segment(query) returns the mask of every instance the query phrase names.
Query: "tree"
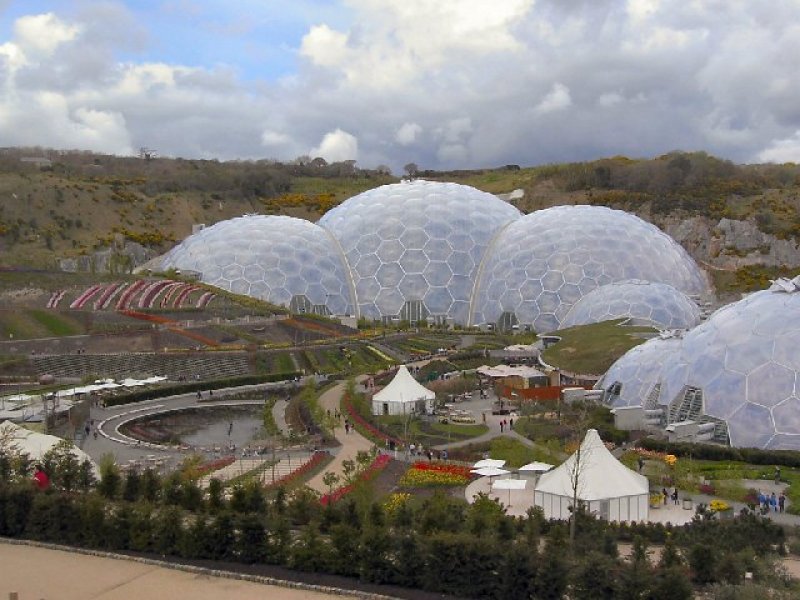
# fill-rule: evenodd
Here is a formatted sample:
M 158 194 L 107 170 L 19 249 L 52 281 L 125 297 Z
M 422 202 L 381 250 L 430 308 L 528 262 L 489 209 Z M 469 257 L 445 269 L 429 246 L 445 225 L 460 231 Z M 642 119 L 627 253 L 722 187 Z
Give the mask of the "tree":
M 333 487 L 337 484 L 339 480 L 339 476 L 332 472 L 329 471 L 324 474 L 322 479 L 323 483 L 328 489 L 328 501 L 330 505 L 332 501 L 332 495 Z
M 100 465 L 100 481 L 97 487 L 98 492 L 107 499 L 114 499 L 118 494 L 121 482 L 121 475 L 114 459 L 112 455 L 106 455 L 102 457 Z
M 419 170 L 417 164 L 413 162 L 409 162 L 403 167 L 406 174 L 411 178 L 415 177 Z
M 606 555 L 597 552 L 593 552 L 588 554 L 578 568 L 573 580 L 573 591 L 572 596 L 577 600 L 592 600 L 605 599 L 612 600 L 617 598 L 616 567 L 615 561 Z

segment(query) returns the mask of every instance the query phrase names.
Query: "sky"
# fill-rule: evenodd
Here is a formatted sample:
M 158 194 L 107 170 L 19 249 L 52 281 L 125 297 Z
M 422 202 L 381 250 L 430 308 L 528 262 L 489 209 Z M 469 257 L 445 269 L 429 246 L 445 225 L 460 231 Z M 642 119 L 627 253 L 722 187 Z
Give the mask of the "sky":
M 146 146 L 164 157 L 291 160 L 303 154 L 332 161 L 356 159 L 361 167 L 389 166 L 398 174 L 407 162 L 434 169 L 489 167 L 507 164 L 531 165 L 585 160 L 618 155 L 644 159 L 677 150 L 707 152 L 739 163 L 800 161 L 800 0 L 0 0 L 0 146 L 38 146 L 131 155 Z

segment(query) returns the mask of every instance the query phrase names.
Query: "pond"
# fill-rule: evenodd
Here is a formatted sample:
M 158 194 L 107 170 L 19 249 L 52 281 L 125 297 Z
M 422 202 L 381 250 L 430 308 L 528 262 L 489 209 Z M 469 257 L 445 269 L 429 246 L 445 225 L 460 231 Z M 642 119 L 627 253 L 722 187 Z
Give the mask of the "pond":
M 189 409 L 144 417 L 128 423 L 121 429 L 124 434 L 143 441 L 158 443 L 181 443 L 193 446 L 219 446 L 226 447 L 233 443 L 237 448 L 245 447 L 252 441 L 264 438 L 262 423 L 262 405 L 254 406 L 224 407 L 211 407 L 199 409 Z

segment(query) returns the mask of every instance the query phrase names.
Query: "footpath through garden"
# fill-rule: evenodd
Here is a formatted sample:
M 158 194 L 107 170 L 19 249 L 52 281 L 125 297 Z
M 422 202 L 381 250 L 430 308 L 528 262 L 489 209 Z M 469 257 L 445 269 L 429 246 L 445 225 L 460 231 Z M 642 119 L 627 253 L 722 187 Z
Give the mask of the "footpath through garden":
M 355 461 L 358 451 L 370 451 L 374 446 L 373 442 L 364 437 L 351 427 L 348 434 L 344 428 L 344 415 L 340 422 L 336 422 L 333 433 L 336 439 L 341 445 L 336 452 L 333 461 L 327 465 L 324 470 L 313 477 L 306 485 L 322 494 L 328 493 L 329 489 L 322 481 L 325 473 L 330 471 L 340 476 L 343 472 L 343 461 L 348 460 Z M 322 409 L 333 414 L 337 411 L 342 414 L 341 401 L 347 386 L 347 381 L 341 381 L 323 393 L 319 399 L 319 404 Z M 356 383 L 361 383 L 367 376 L 356 377 Z

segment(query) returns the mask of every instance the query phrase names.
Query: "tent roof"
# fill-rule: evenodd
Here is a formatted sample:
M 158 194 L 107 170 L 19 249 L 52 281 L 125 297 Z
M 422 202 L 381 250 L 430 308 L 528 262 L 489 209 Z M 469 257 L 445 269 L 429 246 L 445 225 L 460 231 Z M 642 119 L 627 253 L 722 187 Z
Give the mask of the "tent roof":
M 11 445 L 16 451 L 28 454 L 32 460 L 37 461 L 55 446 L 64 440 L 56 436 L 49 435 L 36 432 L 15 424 L 9 421 L 0 423 L 0 438 L 7 438 Z M 74 445 L 71 450 L 73 454 L 79 462 L 88 459 L 92 464 L 97 473 L 97 467 L 88 455 L 82 450 Z
M 572 482 L 577 463 L 578 475 L 578 498 L 585 501 L 597 500 L 645 494 L 649 494 L 649 483 L 646 477 L 627 468 L 613 456 L 603 443 L 595 429 L 588 430 L 580 448 L 580 461 L 578 462 L 578 450 L 556 469 L 541 475 L 535 491 L 570 497 L 573 493 Z
M 384 388 L 378 392 L 373 397 L 373 401 L 386 402 L 415 402 L 419 400 L 431 400 L 435 399 L 435 393 L 418 383 L 409 372 L 405 365 L 401 365 L 392 381 Z

